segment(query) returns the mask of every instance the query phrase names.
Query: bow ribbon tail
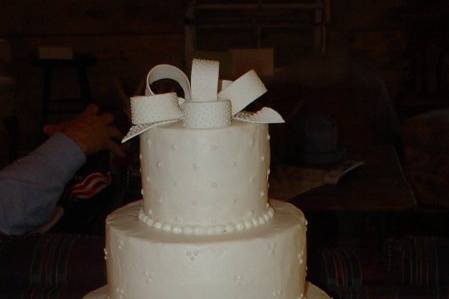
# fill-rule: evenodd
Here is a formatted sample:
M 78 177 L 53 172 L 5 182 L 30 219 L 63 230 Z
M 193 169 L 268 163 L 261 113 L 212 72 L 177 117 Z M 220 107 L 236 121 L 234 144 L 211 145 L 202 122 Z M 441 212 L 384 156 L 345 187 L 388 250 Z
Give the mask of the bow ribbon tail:
M 276 111 L 272 109 L 267 107 L 263 107 L 263 108 L 256 112 L 249 112 L 243 111 L 236 114 L 233 118 L 240 121 L 254 123 L 285 123 L 285 121 L 280 114 Z
M 149 96 L 139 96 L 131 97 L 131 115 L 133 126 L 122 141 L 122 143 L 148 130 L 153 127 L 165 124 L 179 121 L 183 118 L 183 114 L 179 106 L 179 100 L 176 93 L 168 93 Z
M 141 124 L 136 125 L 132 126 L 128 133 L 126 135 L 122 140 L 121 143 L 124 143 L 129 140 L 141 134 L 154 127 L 163 125 L 173 123 L 180 121 L 180 119 L 176 119 L 172 120 L 160 121 L 157 122 Z

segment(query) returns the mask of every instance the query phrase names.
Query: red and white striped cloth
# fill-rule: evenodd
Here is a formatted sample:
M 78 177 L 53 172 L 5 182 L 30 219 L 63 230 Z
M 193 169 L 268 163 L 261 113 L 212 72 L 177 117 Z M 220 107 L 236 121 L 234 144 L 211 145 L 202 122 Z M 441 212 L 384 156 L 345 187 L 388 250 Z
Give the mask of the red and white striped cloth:
M 95 172 L 90 174 L 78 183 L 72 186 L 70 190 L 70 195 L 75 198 L 82 199 L 87 199 L 91 198 L 110 185 L 112 181 L 112 177 L 110 172 L 104 173 L 99 172 Z

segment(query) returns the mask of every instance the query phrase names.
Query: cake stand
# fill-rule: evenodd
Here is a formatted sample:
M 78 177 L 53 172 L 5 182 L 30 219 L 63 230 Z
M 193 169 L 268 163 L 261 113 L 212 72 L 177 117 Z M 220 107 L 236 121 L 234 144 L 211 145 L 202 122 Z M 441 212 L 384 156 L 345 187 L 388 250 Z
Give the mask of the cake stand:
M 304 298 L 311 299 L 331 299 L 331 297 L 329 296 L 322 290 L 316 286 L 309 282 L 306 282 L 305 289 L 305 294 Z M 85 299 L 111 299 L 108 295 L 108 286 L 106 285 L 96 290 L 91 292 L 84 297 L 82 298 Z

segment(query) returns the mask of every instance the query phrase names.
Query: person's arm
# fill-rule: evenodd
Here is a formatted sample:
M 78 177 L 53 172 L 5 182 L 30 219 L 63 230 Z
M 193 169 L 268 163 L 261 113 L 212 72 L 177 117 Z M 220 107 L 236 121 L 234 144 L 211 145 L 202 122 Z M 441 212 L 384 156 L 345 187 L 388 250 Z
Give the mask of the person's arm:
M 8 166 L 0 171 L 0 231 L 9 235 L 23 234 L 46 222 L 50 217 L 66 184 L 84 163 L 86 158 L 78 144 L 63 134 L 59 133 L 54 135 L 32 153 Z
M 103 150 L 109 150 L 119 156 L 124 154 L 121 148 L 115 141 L 123 136 L 113 125 L 113 116 L 108 113 L 99 113 L 96 105 L 89 105 L 84 112 L 71 121 L 45 127 L 43 132 L 52 137 L 29 155 L 17 161 L 0 171 L 0 233 L 17 235 L 31 231 L 49 220 L 66 184 L 85 161 L 85 156 Z

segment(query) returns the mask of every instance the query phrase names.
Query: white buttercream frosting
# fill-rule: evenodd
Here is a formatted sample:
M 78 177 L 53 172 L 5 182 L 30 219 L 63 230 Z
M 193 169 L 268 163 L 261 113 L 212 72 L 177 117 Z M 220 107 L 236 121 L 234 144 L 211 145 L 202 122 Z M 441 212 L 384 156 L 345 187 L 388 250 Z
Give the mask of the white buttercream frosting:
M 267 125 L 240 122 L 235 120 L 229 127 L 217 129 L 194 129 L 184 128 L 181 122 L 153 128 L 141 135 L 142 173 L 142 184 L 144 203 L 145 222 L 153 221 L 150 226 L 167 224 L 171 226 L 170 231 L 179 226 L 199 227 L 222 226 L 215 231 L 225 230 L 226 225 L 233 224 L 238 228 L 242 225 L 246 227 L 258 226 L 252 223 L 270 212 L 267 206 L 268 180 L 267 176 L 270 160 L 269 142 L 266 137 L 268 133 Z
M 288 299 L 299 298 L 305 292 L 306 260 L 306 240 L 304 215 L 291 204 L 273 201 L 273 207 L 275 212 L 272 220 L 268 224 L 247 230 L 225 234 L 203 235 L 178 235 L 148 226 L 139 221 L 139 212 L 143 206 L 142 202 L 133 203 L 112 213 L 108 218 L 106 227 L 107 249 L 109 256 L 107 262 L 109 290 L 120 290 L 109 294 L 114 299 L 122 297 L 136 299 L 153 298 L 176 299 L 174 298 L 217 299 L 242 298 L 249 299 Z

